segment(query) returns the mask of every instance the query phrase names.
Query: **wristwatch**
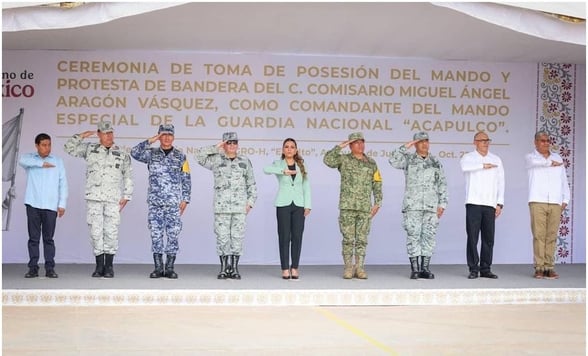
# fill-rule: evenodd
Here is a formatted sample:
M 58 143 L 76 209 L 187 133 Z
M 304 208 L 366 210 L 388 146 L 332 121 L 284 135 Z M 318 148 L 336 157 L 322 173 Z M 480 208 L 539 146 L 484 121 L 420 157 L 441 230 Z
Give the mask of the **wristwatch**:
M 502 204 L 498 204 L 496 205 L 502 209 L 504 208 L 504 205 Z

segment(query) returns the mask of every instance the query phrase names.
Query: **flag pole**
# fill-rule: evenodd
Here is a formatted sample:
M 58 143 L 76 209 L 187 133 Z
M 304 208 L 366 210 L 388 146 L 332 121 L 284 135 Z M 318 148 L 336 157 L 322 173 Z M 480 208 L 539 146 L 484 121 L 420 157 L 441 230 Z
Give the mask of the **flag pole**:
M 14 171 L 11 178 L 11 186 L 8 193 L 9 195 L 9 202 L 6 219 L 6 223 L 5 230 L 8 231 L 9 229 L 10 220 L 12 208 L 12 204 L 13 196 L 9 194 L 13 192 L 15 184 L 16 170 L 18 159 L 18 155 L 20 142 L 20 138 L 22 129 L 22 120 L 24 113 L 24 108 L 20 108 L 19 115 L 19 125 L 17 133 L 16 146 L 16 153 L 14 159 Z

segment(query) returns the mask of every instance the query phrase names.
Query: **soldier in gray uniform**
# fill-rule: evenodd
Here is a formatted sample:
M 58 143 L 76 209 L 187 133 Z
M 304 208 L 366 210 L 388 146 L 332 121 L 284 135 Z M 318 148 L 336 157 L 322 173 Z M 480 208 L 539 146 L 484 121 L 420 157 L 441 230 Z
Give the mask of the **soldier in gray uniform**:
M 180 218 L 190 201 L 191 193 L 191 178 L 189 164 L 185 154 L 173 146 L 175 129 L 171 124 L 159 125 L 158 134 L 141 142 L 131 149 L 131 156 L 139 162 L 146 163 L 149 173 L 148 202 L 148 225 L 151 232 L 152 248 L 155 270 L 150 274 L 150 278 L 159 278 L 164 276 L 173 279 L 179 278 L 174 269 L 174 264 L 179 247 L 178 238 L 182 228 L 182 222 Z M 160 148 L 148 147 L 156 141 L 160 142 Z M 163 257 L 163 253 L 167 254 L 164 272 Z M 167 235 L 167 242 L 164 247 L 164 235 Z
M 87 208 L 87 222 L 89 226 L 91 240 L 96 261 L 96 268 L 92 276 L 110 278 L 114 277 L 113 260 L 118 248 L 118 229 L 120 222 L 120 213 L 132 196 L 133 188 L 131 158 L 124 150 L 114 144 L 113 125 L 109 122 L 99 122 L 97 131 L 87 131 L 73 136 L 66 142 L 64 147 L 65 151 L 72 156 L 85 159 L 87 164 L 85 196 Z M 99 139 L 99 143 L 81 142 L 86 138 L 96 134 Z
M 448 202 L 447 185 L 446 180 L 441 162 L 429 153 L 429 135 L 425 132 L 419 132 L 413 135 L 413 140 L 401 146 L 392 152 L 389 162 L 393 167 L 404 170 L 406 186 L 402 210 L 403 214 L 403 226 L 407 233 L 407 249 L 411 266 L 411 279 L 434 279 L 434 274 L 429 271 L 430 260 L 435 246 L 435 237 L 439 219 L 443 214 Z M 407 150 L 415 146 L 416 152 L 412 153 Z
M 371 220 L 379 210 L 383 199 L 382 186 L 382 178 L 375 161 L 364 154 L 365 148 L 365 141 L 362 132 L 357 132 L 349 135 L 348 140 L 341 143 L 326 153 L 323 161 L 329 168 L 338 168 L 341 177 L 339 207 L 340 211 L 339 220 L 340 230 L 343 236 L 342 251 L 344 266 L 343 279 L 350 279 L 354 277 L 361 279 L 368 279 L 364 266 L 368 236 L 371 226 Z M 347 154 L 341 154 L 341 150 L 347 146 L 351 147 L 351 152 Z M 355 254 L 355 266 L 351 263 Z
M 225 132 L 222 137 L 222 141 L 217 144 L 199 149 L 195 155 L 199 164 L 213 172 L 214 180 L 214 228 L 217 239 L 217 253 L 220 257 L 221 269 L 217 279 L 224 279 L 228 278 L 237 279 L 241 278 L 238 268 L 239 259 L 242 253 L 244 235 L 246 223 L 246 216 L 253 207 L 257 197 L 257 190 L 251 162 L 246 156 L 238 155 L 238 138 L 236 132 Z

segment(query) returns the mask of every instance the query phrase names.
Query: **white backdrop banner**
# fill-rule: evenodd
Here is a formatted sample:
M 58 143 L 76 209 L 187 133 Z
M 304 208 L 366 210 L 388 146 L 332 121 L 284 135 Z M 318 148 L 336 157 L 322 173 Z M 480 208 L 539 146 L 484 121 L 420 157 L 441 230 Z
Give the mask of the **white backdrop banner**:
M 246 264 L 279 264 L 274 201 L 277 185 L 275 177 L 263 174 L 263 167 L 280 157 L 283 138 L 294 137 L 308 167 L 313 196 L 313 211 L 306 221 L 301 264 L 341 264 L 341 239 L 337 221 L 338 212 L 339 172 L 322 164 L 323 154 L 357 130 L 366 136 L 366 153 L 377 161 L 384 180 L 384 205 L 373 221 L 366 260 L 368 264 L 407 264 L 404 232 L 401 226 L 401 207 L 405 176 L 387 163 L 391 150 L 412 139 L 414 132 L 429 131 L 432 153 L 442 160 L 449 184 L 449 205 L 438 230 L 434 263 L 465 264 L 465 225 L 464 182 L 458 159 L 473 148 L 473 134 L 483 129 L 492 139 L 491 151 L 503 158 L 506 175 L 505 211 L 497 222 L 494 263 L 532 263 L 532 241 L 527 202 L 527 179 L 523 156 L 534 149 L 533 134 L 549 122 L 565 140 L 554 141 L 554 150 L 567 149 L 574 200 L 566 213 L 568 230 L 560 230 L 560 262 L 585 264 L 585 223 L 583 217 L 585 213 L 585 164 L 573 166 L 573 162 L 585 162 L 585 138 L 582 134 L 585 130 L 585 66 L 559 66 L 558 78 L 538 63 L 493 63 L 425 61 L 411 59 L 178 52 L 26 51 L 3 51 L 3 126 L 23 110 L 18 155 L 35 150 L 34 136 L 44 131 L 53 137 L 53 153 L 65 160 L 70 192 L 65 216 L 59 220 L 55 237 L 58 263 L 89 263 L 93 261 L 85 218 L 84 184 L 86 162 L 66 155 L 62 146 L 72 134 L 95 129 L 99 121 L 112 121 L 115 126 L 115 142 L 128 150 L 141 141 L 156 134 L 159 123 L 173 123 L 176 129 L 175 145 L 189 155 L 192 175 L 192 202 L 184 215 L 177 263 L 217 263 L 212 208 L 212 173 L 198 165 L 193 155 L 198 148 L 219 142 L 224 131 L 238 132 L 241 152 L 253 162 L 259 194 L 257 204 L 249 215 L 242 260 Z M 147 167 L 133 160 L 135 191 L 133 199 L 123 211 L 117 260 L 124 263 L 151 263 L 150 236 L 147 226 Z M 18 166 L 13 187 L 3 180 L 3 197 L 14 195 L 3 207 L 3 255 L 3 263 L 28 262 L 26 217 L 23 203 L 26 175 Z M 542 92 L 545 81 L 549 89 L 555 85 L 563 91 L 555 97 Z M 551 102 L 559 100 L 559 106 L 551 108 Z M 562 132 L 562 124 L 571 130 Z

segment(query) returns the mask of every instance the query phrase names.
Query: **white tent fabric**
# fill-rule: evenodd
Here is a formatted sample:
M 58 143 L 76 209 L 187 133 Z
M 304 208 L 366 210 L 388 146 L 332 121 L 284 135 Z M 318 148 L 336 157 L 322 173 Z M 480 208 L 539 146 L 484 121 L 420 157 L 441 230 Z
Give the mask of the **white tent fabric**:
M 6 7 L 11 5 L 3 3 L 3 50 L 99 50 L 112 51 L 129 50 L 192 51 L 212 53 L 252 53 L 382 57 L 499 62 L 565 63 L 584 64 L 586 56 L 585 37 L 585 23 L 571 23 L 562 21 L 540 11 L 555 11 L 559 14 L 584 18 L 585 3 L 526 3 L 520 7 L 512 3 L 354 2 L 256 2 L 116 3 L 84 3 L 72 9 L 47 6 Z
M 584 24 L 577 24 L 565 22 L 541 12 L 501 5 L 493 3 L 477 3 L 469 2 L 465 3 L 445 2 L 433 4 L 459 11 L 484 21 L 511 29 L 522 33 L 550 40 L 571 43 L 581 45 L 586 45 L 586 29 Z
M 29 5 L 24 7 L 12 7 L 8 9 L 3 9 L 3 16 L 2 20 L 3 32 L 72 28 L 99 24 L 111 21 L 116 19 L 145 13 L 175 6 L 183 4 L 181 3 L 154 3 L 150 2 L 146 3 L 139 2 L 133 3 L 86 3 L 81 6 L 69 9 L 49 6 L 33 6 Z

